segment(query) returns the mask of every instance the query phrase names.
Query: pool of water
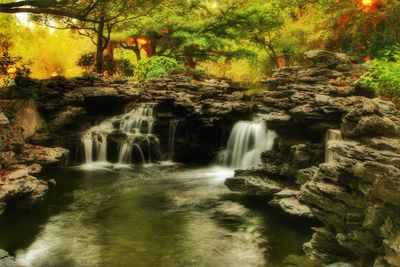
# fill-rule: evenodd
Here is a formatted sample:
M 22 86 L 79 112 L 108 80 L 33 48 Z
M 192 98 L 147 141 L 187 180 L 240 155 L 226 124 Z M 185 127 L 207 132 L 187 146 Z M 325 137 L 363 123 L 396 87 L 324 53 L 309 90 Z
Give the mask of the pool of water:
M 46 266 L 59 267 L 90 266 L 125 267 L 192 266 L 227 266 L 231 267 L 262 266 L 281 266 L 282 261 L 290 254 L 302 254 L 302 244 L 311 237 L 309 222 L 288 217 L 269 207 L 264 199 L 245 197 L 228 191 L 223 184 L 224 178 L 231 176 L 233 171 L 222 167 L 188 168 L 165 165 L 133 169 L 125 168 L 113 169 L 63 168 L 46 171 L 43 176 L 56 179 L 57 186 L 49 195 L 43 205 L 31 211 L 9 210 L 0 220 L 0 247 L 14 255 L 21 266 Z

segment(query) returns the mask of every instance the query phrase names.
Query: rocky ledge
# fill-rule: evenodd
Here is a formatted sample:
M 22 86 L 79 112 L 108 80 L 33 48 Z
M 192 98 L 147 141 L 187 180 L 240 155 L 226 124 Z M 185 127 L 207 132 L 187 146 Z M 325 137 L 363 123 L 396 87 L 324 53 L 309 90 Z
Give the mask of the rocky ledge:
M 263 164 L 253 171 L 237 171 L 235 177 L 227 179 L 226 183 L 231 189 L 249 194 L 265 195 L 273 198 L 269 203 L 291 214 L 309 217 L 313 216 L 323 223 L 324 227 L 316 228 L 312 240 L 304 245 L 304 252 L 315 262 L 323 265 L 345 262 L 360 266 L 400 266 L 400 113 L 394 104 L 375 98 L 368 88 L 359 88 L 355 82 L 363 68 L 352 62 L 346 55 L 322 51 L 309 51 L 305 56 L 309 61 L 309 65 L 290 67 L 278 70 L 268 79 L 264 81 L 268 88 L 263 100 L 264 108 L 268 113 L 263 116 L 268 128 L 278 133 L 273 150 L 264 152 L 262 156 Z
M 68 158 L 68 150 L 59 147 L 53 148 L 29 145 L 24 142 L 21 128 L 14 123 L 9 121 L 5 114 L 0 112 L 1 127 L 0 128 L 0 216 L 5 211 L 7 203 L 12 202 L 16 204 L 20 207 L 30 207 L 37 203 L 41 202 L 49 188 L 48 182 L 37 178 L 31 175 L 40 173 L 42 166 L 47 166 L 61 163 Z
M 211 77 L 199 80 L 183 75 L 171 75 L 149 80 L 140 84 L 132 80 L 119 78 L 107 78 L 99 76 L 88 76 L 69 80 L 59 77 L 42 81 L 37 81 L 35 86 L 40 88 L 38 107 L 48 126 L 31 138 L 31 143 L 48 146 L 61 146 L 70 149 L 72 155 L 79 154 L 74 151 L 80 145 L 81 133 L 102 120 L 112 116 L 122 114 L 130 108 L 134 108 L 141 104 L 153 104 L 155 113 L 154 132 L 159 138 L 162 145 L 168 143 L 168 129 L 171 121 L 178 121 L 178 125 L 175 146 L 175 159 L 182 162 L 207 162 L 216 155 L 234 123 L 241 119 L 250 119 L 256 108 L 255 104 L 251 104 L 243 91 L 247 90 L 231 80 Z

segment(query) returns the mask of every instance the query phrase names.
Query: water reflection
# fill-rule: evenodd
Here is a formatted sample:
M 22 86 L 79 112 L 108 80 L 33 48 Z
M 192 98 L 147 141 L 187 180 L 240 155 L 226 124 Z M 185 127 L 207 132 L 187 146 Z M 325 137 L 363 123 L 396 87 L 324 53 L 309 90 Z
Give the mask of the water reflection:
M 16 260 L 23 266 L 108 266 L 129 267 L 152 266 L 269 266 L 282 260 L 287 254 L 300 252 L 302 242 L 308 238 L 308 233 L 304 233 L 303 229 L 288 229 L 280 223 L 280 218 L 264 209 L 264 203 L 262 210 L 252 207 L 253 202 L 231 193 L 224 187 L 223 180 L 233 174 L 232 170 L 218 167 L 186 170 L 180 168 L 164 166 L 140 169 L 129 169 L 86 171 L 79 169 L 68 169 L 56 170 L 47 174 L 50 177 L 57 177 L 59 191 L 51 197 L 43 208 L 51 212 L 47 221 L 41 224 L 41 229 L 32 242 L 26 247 L 15 247 Z M 281 236 L 275 238 L 270 232 L 280 231 Z M 278 243 L 270 238 L 285 240 Z M 279 248 L 270 245 L 279 243 Z M 19 231 L 17 227 L 10 231 Z

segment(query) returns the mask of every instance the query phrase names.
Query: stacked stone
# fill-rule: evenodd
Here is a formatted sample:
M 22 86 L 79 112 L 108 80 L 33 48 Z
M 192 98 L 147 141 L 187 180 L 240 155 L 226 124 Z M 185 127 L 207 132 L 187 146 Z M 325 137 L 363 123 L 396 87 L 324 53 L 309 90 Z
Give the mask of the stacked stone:
M 24 143 L 22 129 L 13 123 L 6 117 L 4 113 L 0 112 L 0 215 L 4 212 L 7 203 L 11 201 L 16 202 L 24 207 L 30 207 L 38 202 L 42 201 L 49 187 L 47 182 L 36 178 L 32 175 L 40 172 L 43 165 L 53 164 L 57 163 L 62 159 L 67 157 L 68 151 L 62 148 L 50 148 L 28 145 Z
M 264 98 L 264 104 L 270 112 L 264 116 L 268 128 L 277 131 L 279 137 L 273 150 L 265 152 L 262 157 L 264 164 L 256 171 L 239 172 L 234 178 L 227 180 L 226 184 L 233 189 L 239 191 L 247 191 L 250 185 L 272 180 L 275 188 L 278 183 L 282 190 L 274 189 L 272 204 L 282 208 L 289 213 L 308 216 L 308 212 L 301 212 L 300 205 L 306 205 L 315 217 L 323 223 L 325 227 L 316 229 L 311 241 L 304 246 L 305 253 L 314 261 L 325 264 L 342 261 L 353 262 L 358 261 L 363 266 L 400 266 L 400 115 L 398 110 L 394 104 L 376 98 L 372 99 L 371 91 L 358 87 L 355 82 L 362 69 L 343 54 L 320 51 L 311 51 L 305 54 L 310 63 L 308 67 L 288 67 L 277 71 L 266 81 L 268 88 Z M 260 190 L 251 189 L 260 195 Z M 284 192 L 285 187 L 293 191 Z M 291 203 L 289 199 L 297 199 Z M 272 195 L 266 190 L 266 195 Z

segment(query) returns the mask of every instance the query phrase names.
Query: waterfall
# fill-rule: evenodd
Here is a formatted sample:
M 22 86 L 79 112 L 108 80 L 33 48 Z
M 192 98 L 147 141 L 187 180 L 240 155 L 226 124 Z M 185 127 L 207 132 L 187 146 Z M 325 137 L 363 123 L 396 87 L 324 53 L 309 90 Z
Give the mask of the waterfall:
M 109 134 L 113 131 L 113 126 L 112 121 L 106 120 L 99 125 L 91 128 L 84 133 L 83 133 L 81 138 L 85 153 L 85 163 L 91 163 L 95 161 L 98 162 L 107 162 L 107 138 Z
M 227 149 L 221 153 L 221 161 L 222 165 L 232 167 L 234 168 L 247 169 L 258 166 L 261 162 L 261 153 L 272 148 L 276 134 L 275 132 L 267 129 L 264 121 L 253 120 L 255 121 L 240 121 L 235 124 L 228 140 Z
M 119 134 L 121 141 L 118 141 L 118 158 L 117 160 L 119 164 L 132 164 L 136 160 L 142 163 L 146 163 L 146 159 L 143 146 L 147 146 L 147 156 L 148 162 L 151 162 L 153 157 L 152 152 L 152 145 L 159 146 L 158 138 L 153 134 L 154 116 L 153 105 L 148 104 L 144 104 L 122 115 L 116 116 L 110 119 L 103 121 L 100 125 L 92 127 L 84 133 L 81 138 L 85 153 L 85 163 L 102 162 L 108 162 L 107 154 L 108 144 L 107 140 L 111 134 Z
M 168 161 L 173 161 L 174 152 L 175 144 L 175 137 L 176 129 L 179 123 L 179 120 L 173 119 L 171 120 L 170 121 L 169 127 L 168 144 Z
M 93 138 L 91 134 L 92 133 L 84 133 L 81 138 L 84 148 L 85 158 L 85 162 L 88 163 L 92 163 L 93 159 Z
M 335 162 L 335 157 L 334 153 L 329 147 L 329 141 L 334 140 L 340 140 L 342 139 L 342 135 L 340 130 L 338 129 L 328 129 L 325 136 L 325 162 L 327 163 L 331 162 Z

